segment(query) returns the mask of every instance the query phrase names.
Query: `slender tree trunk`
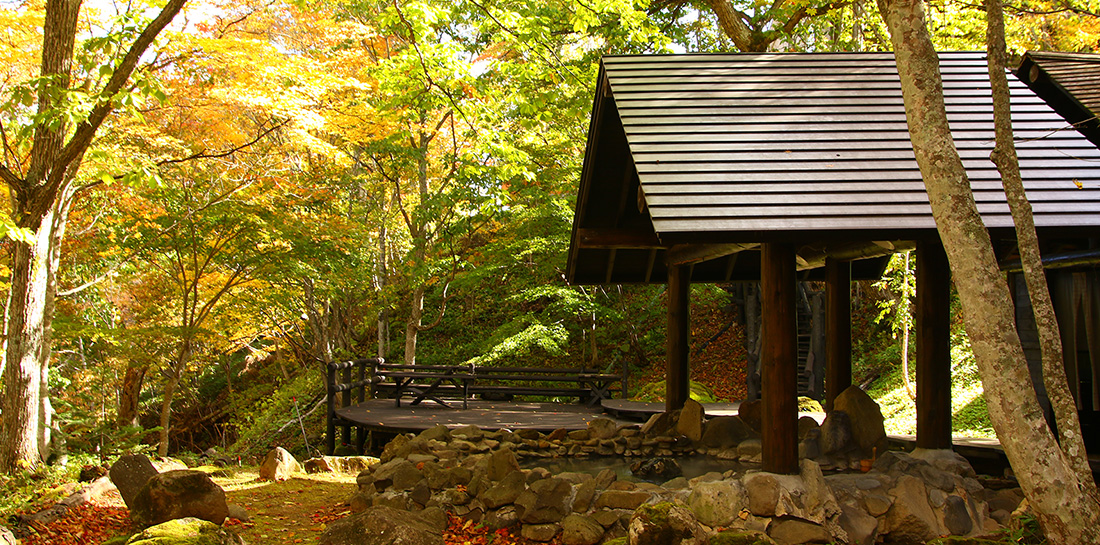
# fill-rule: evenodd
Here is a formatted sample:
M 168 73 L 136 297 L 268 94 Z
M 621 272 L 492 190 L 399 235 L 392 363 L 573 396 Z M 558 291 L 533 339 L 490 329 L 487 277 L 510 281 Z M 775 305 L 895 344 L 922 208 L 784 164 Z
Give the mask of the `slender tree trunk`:
M 177 359 L 173 364 L 169 372 L 162 396 L 162 402 L 160 414 L 160 428 L 158 446 L 158 455 L 163 457 L 168 455 L 170 425 L 171 415 L 171 404 L 180 382 L 184 370 L 189 362 L 192 350 L 190 339 L 185 339 L 181 344 Z
M 426 291 L 424 285 L 418 283 L 413 289 L 409 297 L 409 316 L 406 322 L 406 327 L 404 361 L 408 365 L 414 365 L 416 362 L 416 354 L 418 335 L 422 325 L 423 309 L 423 302 Z
M 1014 309 L 988 234 L 978 212 L 965 171 L 955 146 L 948 124 L 937 55 L 927 31 L 922 0 L 879 0 L 880 11 L 886 19 L 896 56 L 912 143 L 926 186 L 939 233 L 948 256 L 963 311 L 966 328 L 980 370 L 991 420 L 1017 477 L 1051 544 L 1100 543 L 1100 507 L 1093 488 L 1082 483 L 1046 424 L 1033 388 L 1014 323 Z
M 140 395 L 144 379 L 148 366 L 128 367 L 123 379 L 116 423 L 119 427 L 139 425 L 139 407 Z
M 1006 54 L 1003 6 L 1001 0 L 985 0 L 987 19 L 987 39 L 989 70 L 993 97 L 996 143 L 991 158 L 1000 172 L 1007 200 L 1013 217 L 1025 280 L 1034 315 L 1040 346 L 1044 383 L 1056 420 L 1060 445 L 1085 487 L 1095 487 L 1084 444 L 1074 398 L 1068 385 L 1058 324 L 1040 255 L 1039 243 L 1031 207 L 1022 182 L 1012 129 L 1010 91 L 1006 74 Z

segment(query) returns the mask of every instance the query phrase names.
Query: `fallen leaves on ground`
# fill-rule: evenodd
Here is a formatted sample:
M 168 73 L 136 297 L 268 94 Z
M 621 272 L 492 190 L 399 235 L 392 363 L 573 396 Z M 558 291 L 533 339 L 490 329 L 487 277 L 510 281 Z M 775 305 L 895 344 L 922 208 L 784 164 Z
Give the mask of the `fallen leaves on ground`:
M 539 543 L 516 535 L 511 531 L 507 529 L 492 530 L 479 524 L 452 514 L 448 514 L 449 520 L 449 526 L 443 535 L 445 545 L 535 545 Z M 548 543 L 552 545 L 560 545 L 560 540 L 556 538 Z
M 130 528 L 129 511 L 124 508 L 109 506 L 101 506 L 87 503 L 70 510 L 63 517 L 49 524 L 32 523 L 31 527 L 34 533 L 20 542 L 24 545 L 76 545 L 99 544 L 113 537 L 127 534 Z

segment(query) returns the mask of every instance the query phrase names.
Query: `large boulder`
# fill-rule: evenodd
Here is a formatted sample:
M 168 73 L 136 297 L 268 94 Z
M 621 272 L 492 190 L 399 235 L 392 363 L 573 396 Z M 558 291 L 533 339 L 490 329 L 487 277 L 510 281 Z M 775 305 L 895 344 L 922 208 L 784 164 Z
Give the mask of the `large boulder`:
M 739 480 L 720 480 L 719 481 L 703 482 L 696 483 L 692 488 L 687 500 L 687 505 L 701 523 L 713 527 L 722 527 L 731 525 L 748 502 L 746 491 Z
M 495 509 L 502 506 L 513 503 L 526 489 L 526 480 L 522 472 L 516 471 L 506 476 L 497 483 L 486 490 L 478 498 L 490 509 Z
M 719 449 L 733 447 L 747 439 L 758 438 L 759 434 L 749 426 L 738 416 L 719 416 L 709 419 L 705 424 L 700 442 L 706 447 Z
M 563 545 L 595 545 L 604 537 L 604 527 L 591 518 L 577 514 L 573 514 L 566 517 L 561 523 L 562 529 L 562 541 Z
M 686 508 L 669 502 L 644 505 L 635 511 L 629 523 L 628 530 L 630 545 L 705 545 L 707 537 L 707 532 Z
M 885 451 L 886 443 L 886 433 L 884 427 L 884 419 L 879 406 L 867 393 L 857 386 L 853 385 L 848 387 L 835 398 L 833 406 L 834 410 L 844 411 L 850 417 L 853 440 L 863 452 L 870 455 L 872 448 L 878 448 L 879 452 Z
M 677 432 L 694 442 L 698 442 L 702 437 L 703 431 L 704 409 L 702 405 L 693 399 L 689 398 L 685 403 L 681 411 L 675 427 Z
M 442 535 L 446 525 L 435 519 L 418 514 L 383 506 L 373 506 L 364 511 L 332 523 L 321 536 L 319 545 L 444 545 Z
M 126 545 L 243 545 L 244 541 L 238 536 L 226 531 L 219 526 L 208 521 L 191 517 L 168 521 L 148 528 L 126 540 Z
M 299 473 L 303 471 L 301 464 L 287 451 L 280 447 L 276 447 L 267 454 L 259 470 L 259 477 L 264 480 L 279 481 L 283 481 L 287 480 L 295 473 Z
M 844 411 L 835 409 L 828 414 L 820 428 L 820 448 L 825 453 L 842 453 L 848 450 L 855 444 L 852 418 Z
M 779 518 L 772 521 L 768 527 L 768 535 L 779 545 L 821 544 L 833 542 L 831 535 L 825 528 L 815 523 L 795 518 Z
M 228 516 L 229 512 L 224 491 L 204 472 L 192 470 L 174 470 L 152 476 L 136 495 L 130 510 L 131 520 L 141 529 L 171 520 L 189 517 L 193 517 L 208 521 L 220 526 Z
M 542 524 L 559 522 L 572 512 L 572 488 L 568 481 L 557 478 L 551 478 L 535 482 L 515 500 L 514 504 L 523 510 L 521 521 L 527 524 Z
M 133 501 L 137 494 L 150 478 L 158 473 L 149 458 L 140 454 L 123 455 L 112 465 L 109 471 L 110 480 L 114 483 L 128 508 L 133 508 Z
M 891 542 L 903 545 L 922 544 L 947 532 L 942 530 L 935 514 L 929 503 L 927 490 L 924 483 L 918 478 L 908 475 L 903 475 L 898 478 L 896 486 L 889 491 L 894 500 L 890 508 L 885 515 L 884 530 L 890 536 Z
M 590 437 L 600 440 L 611 439 L 616 435 L 617 429 L 617 425 L 615 421 L 610 419 L 609 418 L 596 418 L 588 422 L 588 429 Z
M 794 517 L 824 526 L 832 533 L 839 534 L 842 530 L 835 523 L 841 511 L 835 497 L 827 484 L 817 463 L 811 460 L 801 460 L 799 475 L 781 475 L 764 472 L 748 473 L 742 480 L 746 492 L 747 506 L 752 515 L 767 517 Z

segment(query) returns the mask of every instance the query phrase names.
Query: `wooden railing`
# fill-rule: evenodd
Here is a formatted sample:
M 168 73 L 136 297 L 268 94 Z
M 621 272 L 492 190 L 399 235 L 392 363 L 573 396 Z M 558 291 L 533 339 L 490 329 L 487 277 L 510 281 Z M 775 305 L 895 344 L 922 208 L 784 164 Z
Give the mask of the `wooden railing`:
M 339 422 L 342 432 L 344 444 L 352 444 L 351 430 L 352 425 L 349 421 L 340 419 L 336 412 L 337 408 L 337 394 L 340 394 L 339 408 L 349 407 L 354 403 L 364 403 L 371 384 L 371 378 L 368 374 L 368 369 L 385 362 L 383 358 L 362 358 L 356 360 L 328 363 L 326 380 L 327 402 L 326 450 L 329 455 L 334 453 L 336 446 L 336 429 Z M 356 425 L 355 450 L 361 453 L 366 439 L 366 429 Z

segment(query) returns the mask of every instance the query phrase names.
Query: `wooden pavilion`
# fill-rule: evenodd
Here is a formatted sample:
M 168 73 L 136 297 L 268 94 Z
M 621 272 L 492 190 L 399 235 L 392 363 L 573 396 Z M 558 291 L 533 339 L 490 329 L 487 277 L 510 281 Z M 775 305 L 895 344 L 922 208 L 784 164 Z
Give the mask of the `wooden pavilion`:
M 677 409 L 688 399 L 689 289 L 691 282 L 760 281 L 763 313 L 762 365 L 763 469 L 790 474 L 797 470 L 797 434 L 795 284 L 800 279 L 825 280 L 827 296 L 826 402 L 851 384 L 850 280 L 880 277 L 885 257 L 898 249 L 917 249 L 917 445 L 926 448 L 951 448 L 950 338 L 949 325 L 950 273 L 911 148 L 894 56 L 890 53 L 605 56 L 600 68 L 568 259 L 568 281 L 578 284 L 623 283 L 668 283 L 667 409 Z M 1066 121 L 1023 83 L 1012 80 L 1013 110 L 1022 170 L 1044 247 L 1072 247 L 1100 234 L 1100 150 L 1066 125 Z M 1015 251 L 1012 223 L 995 166 L 987 159 L 994 142 L 987 66 L 982 53 L 945 53 L 940 59 L 949 116 L 979 207 L 1001 258 L 1011 260 Z

